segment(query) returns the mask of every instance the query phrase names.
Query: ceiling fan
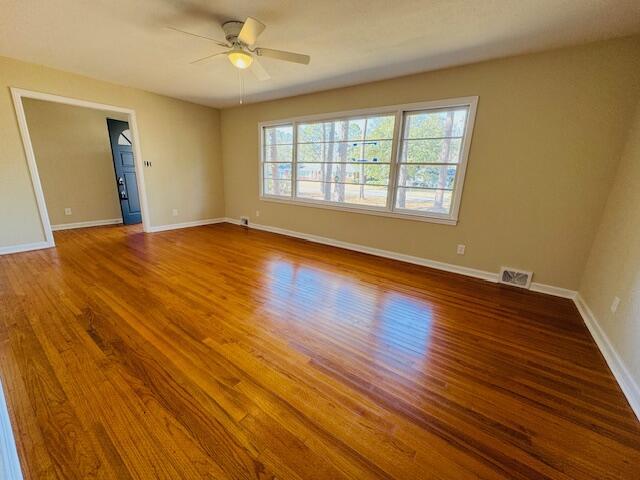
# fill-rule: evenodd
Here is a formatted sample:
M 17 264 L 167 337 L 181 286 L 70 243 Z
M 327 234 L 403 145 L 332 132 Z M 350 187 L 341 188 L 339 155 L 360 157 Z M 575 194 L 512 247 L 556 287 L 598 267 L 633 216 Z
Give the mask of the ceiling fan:
M 252 17 L 248 17 L 244 22 L 236 21 L 229 21 L 222 24 L 222 28 L 225 33 L 226 43 L 216 39 L 171 27 L 166 27 L 174 31 L 192 36 L 209 40 L 220 46 L 229 49 L 225 51 L 214 53 L 190 62 L 192 64 L 199 63 L 221 55 L 226 55 L 231 64 L 237 68 L 242 70 L 252 67 L 250 71 L 260 80 L 267 80 L 271 77 L 260 63 L 257 57 L 267 57 L 290 62 L 307 65 L 310 61 L 310 56 L 291 52 L 254 46 L 259 36 L 266 28 L 264 24 Z

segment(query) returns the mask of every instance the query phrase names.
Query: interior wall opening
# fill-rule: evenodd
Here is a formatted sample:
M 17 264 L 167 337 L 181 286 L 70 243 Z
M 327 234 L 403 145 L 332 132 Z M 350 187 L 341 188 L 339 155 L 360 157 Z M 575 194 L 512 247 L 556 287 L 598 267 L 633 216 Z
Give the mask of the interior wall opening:
M 21 91 L 13 93 L 18 117 L 22 118 L 21 131 L 30 165 L 33 187 L 38 201 L 43 229 L 48 245 L 55 246 L 53 231 L 116 224 L 134 225 L 142 224 L 144 231 L 148 231 L 144 206 L 146 202 L 139 149 L 136 139 L 135 116 L 133 112 L 125 109 L 60 97 Z

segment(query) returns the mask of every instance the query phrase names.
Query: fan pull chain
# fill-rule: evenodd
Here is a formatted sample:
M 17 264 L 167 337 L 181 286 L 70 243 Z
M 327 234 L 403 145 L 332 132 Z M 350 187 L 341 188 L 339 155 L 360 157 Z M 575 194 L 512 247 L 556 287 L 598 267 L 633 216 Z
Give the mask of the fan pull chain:
M 244 95 L 245 97 L 244 88 L 244 79 L 242 74 L 242 70 L 238 69 L 238 73 L 240 86 L 240 99 L 239 103 L 242 105 L 244 102 Z

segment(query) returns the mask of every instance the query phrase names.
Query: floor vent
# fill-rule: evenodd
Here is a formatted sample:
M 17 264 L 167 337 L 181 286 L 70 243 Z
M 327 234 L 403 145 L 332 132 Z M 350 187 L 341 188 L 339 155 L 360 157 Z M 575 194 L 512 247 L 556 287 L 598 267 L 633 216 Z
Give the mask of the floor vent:
M 500 273 L 499 281 L 502 283 L 511 285 L 526 289 L 530 288 L 531 280 L 534 272 L 518 270 L 508 267 L 502 267 Z
M 240 217 L 240 225 L 243 226 L 249 226 L 249 221 L 248 217 Z

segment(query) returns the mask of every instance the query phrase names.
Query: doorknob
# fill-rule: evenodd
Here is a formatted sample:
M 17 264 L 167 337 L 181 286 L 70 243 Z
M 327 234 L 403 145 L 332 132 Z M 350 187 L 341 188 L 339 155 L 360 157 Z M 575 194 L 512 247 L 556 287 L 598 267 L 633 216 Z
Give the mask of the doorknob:
M 117 181 L 119 185 L 124 185 L 125 182 L 124 181 L 123 177 L 118 177 L 118 181 Z
M 122 190 L 121 192 L 120 190 L 120 198 L 123 199 L 127 199 L 126 191 Z

